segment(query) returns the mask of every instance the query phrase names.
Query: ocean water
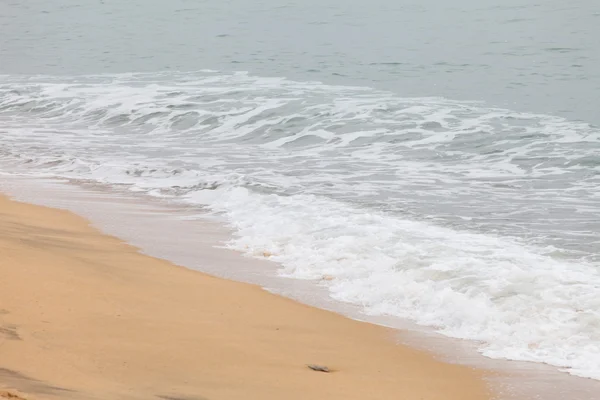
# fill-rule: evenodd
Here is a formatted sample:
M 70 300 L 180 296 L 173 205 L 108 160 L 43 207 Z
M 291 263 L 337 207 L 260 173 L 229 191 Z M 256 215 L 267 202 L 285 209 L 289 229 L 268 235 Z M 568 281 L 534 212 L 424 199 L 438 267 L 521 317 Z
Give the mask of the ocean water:
M 448 336 L 476 341 L 479 351 L 487 357 L 548 363 L 577 376 L 600 379 L 600 123 L 597 111 L 600 104 L 600 7 L 592 1 L 447 2 L 270 1 L 101 1 L 91 4 L 52 0 L 0 4 L 0 171 L 5 174 L 60 178 L 129 190 L 192 208 L 223 221 L 235 232 L 226 245 L 245 254 L 278 262 L 281 276 L 312 281 L 327 288 L 332 299 L 360 306 L 365 314 L 407 318 Z

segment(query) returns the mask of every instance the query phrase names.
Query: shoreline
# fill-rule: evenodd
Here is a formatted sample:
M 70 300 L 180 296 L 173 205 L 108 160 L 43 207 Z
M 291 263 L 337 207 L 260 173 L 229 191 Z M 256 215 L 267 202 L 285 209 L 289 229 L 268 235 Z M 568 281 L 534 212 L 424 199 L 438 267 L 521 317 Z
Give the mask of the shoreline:
M 434 355 L 392 342 L 392 329 L 349 319 L 338 314 L 308 306 L 268 292 L 256 286 L 217 278 L 138 253 L 138 249 L 91 227 L 86 220 L 67 211 L 15 202 L 2 196 L 0 200 L 0 247 L 5 261 L 0 266 L 0 304 L 3 311 L 0 315 L 0 389 L 27 398 L 201 399 L 274 398 L 393 398 L 400 395 L 407 399 L 490 399 L 491 395 L 484 379 L 486 371 L 437 361 Z M 306 364 L 327 365 L 333 373 L 313 372 Z

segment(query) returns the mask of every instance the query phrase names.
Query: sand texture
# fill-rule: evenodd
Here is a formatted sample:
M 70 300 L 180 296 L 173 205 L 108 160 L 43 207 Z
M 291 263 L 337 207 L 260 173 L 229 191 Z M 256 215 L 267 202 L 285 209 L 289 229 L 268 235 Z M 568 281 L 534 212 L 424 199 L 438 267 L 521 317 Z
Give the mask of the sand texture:
M 334 399 L 470 400 L 490 398 L 481 371 L 437 361 L 432 355 L 394 343 L 393 332 L 385 328 L 348 319 L 334 313 L 313 308 L 269 293 L 256 286 L 219 279 L 140 254 L 136 248 L 93 228 L 83 219 L 69 212 L 19 203 L 0 196 L 0 397 L 19 399 L 142 399 L 146 400 L 289 399 L 329 400 Z M 329 372 L 314 371 L 308 364 L 327 367 Z

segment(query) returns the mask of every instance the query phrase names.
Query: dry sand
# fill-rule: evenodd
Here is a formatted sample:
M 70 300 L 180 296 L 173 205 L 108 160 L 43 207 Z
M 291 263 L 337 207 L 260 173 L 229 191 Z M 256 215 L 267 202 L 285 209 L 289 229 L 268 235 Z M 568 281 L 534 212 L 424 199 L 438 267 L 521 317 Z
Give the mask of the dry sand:
M 69 212 L 19 203 L 0 197 L 0 397 L 32 399 L 155 399 L 159 400 L 244 399 L 340 399 L 465 400 L 490 398 L 481 371 L 437 361 L 432 355 L 393 343 L 392 331 L 382 327 L 350 320 L 334 313 L 313 308 L 269 293 L 255 286 L 215 278 L 140 254 L 137 249 L 91 228 L 85 220 Z M 322 364 L 333 370 L 329 373 L 311 371 L 306 364 Z

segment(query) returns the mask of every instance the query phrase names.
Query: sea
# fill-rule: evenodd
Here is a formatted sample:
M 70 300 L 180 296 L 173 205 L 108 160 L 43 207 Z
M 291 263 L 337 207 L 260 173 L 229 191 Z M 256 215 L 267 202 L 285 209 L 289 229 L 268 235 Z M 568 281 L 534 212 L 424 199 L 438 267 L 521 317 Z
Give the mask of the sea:
M 249 257 L 270 260 L 283 286 L 299 279 L 325 294 L 331 302 L 353 306 L 361 315 L 405 320 L 447 337 L 465 340 L 485 357 L 545 364 L 575 376 L 600 381 L 600 4 L 595 0 L 454 0 L 254 0 L 93 0 L 4 0 L 0 2 L 0 180 L 11 177 L 59 181 L 67 185 L 101 188 L 103 193 L 127 193 L 142 202 L 166 204 L 174 210 L 172 216 L 189 224 L 219 223 L 229 233 L 217 244 Z M 175 210 L 186 209 L 185 219 Z

